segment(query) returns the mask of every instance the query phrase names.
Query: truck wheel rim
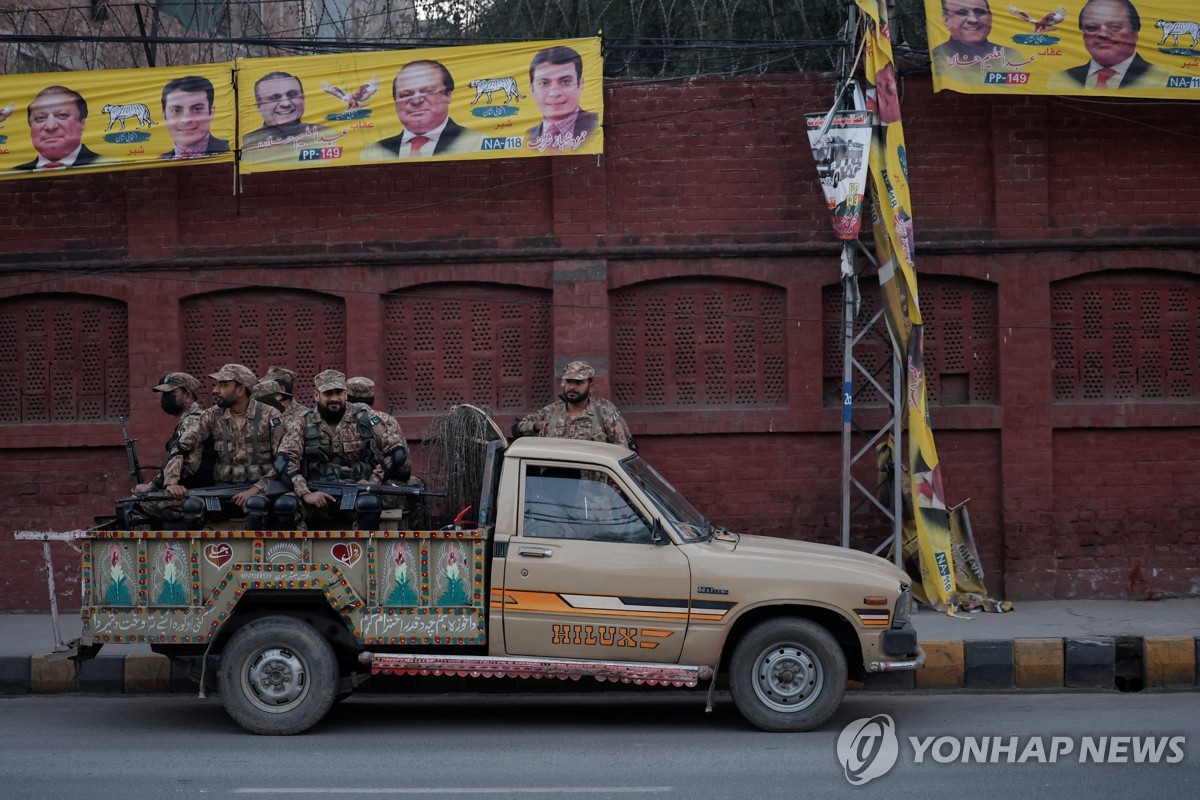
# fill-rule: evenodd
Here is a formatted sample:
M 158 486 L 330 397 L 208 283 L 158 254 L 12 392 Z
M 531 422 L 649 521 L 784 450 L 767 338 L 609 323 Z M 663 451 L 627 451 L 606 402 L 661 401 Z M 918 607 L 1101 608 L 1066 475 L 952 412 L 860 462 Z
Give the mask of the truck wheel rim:
M 269 712 L 284 712 L 305 698 L 308 692 L 307 669 L 305 661 L 292 651 L 283 647 L 270 647 L 262 650 L 251 660 L 243 674 L 244 687 L 247 696 L 256 707 Z
M 753 685 L 758 699 L 765 705 L 773 710 L 790 713 L 802 710 L 812 704 L 820 694 L 824 680 L 820 663 L 807 649 L 793 645 L 777 645 L 763 652 L 756 661 Z

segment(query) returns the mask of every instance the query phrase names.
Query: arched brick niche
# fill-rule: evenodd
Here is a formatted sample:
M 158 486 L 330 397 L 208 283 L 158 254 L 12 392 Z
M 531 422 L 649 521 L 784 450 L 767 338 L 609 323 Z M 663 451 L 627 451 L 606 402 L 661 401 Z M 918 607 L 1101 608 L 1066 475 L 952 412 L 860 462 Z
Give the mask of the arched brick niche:
M 339 298 L 306 291 L 247 289 L 188 297 L 181 302 L 181 317 L 183 321 L 184 369 L 205 383 L 206 377 L 225 363 L 241 363 L 260 377 L 270 365 L 286 366 L 296 371 L 295 392 L 300 401 L 310 406 L 312 378 L 326 368 L 344 369 L 346 361 L 346 315 L 344 302 Z
M 924 359 L 929 404 L 945 406 L 998 404 L 999 396 L 997 290 L 994 284 L 965 278 L 920 276 L 919 295 L 924 326 Z M 840 283 L 823 288 L 823 365 L 824 404 L 828 406 L 841 404 L 843 349 L 842 311 L 843 297 Z M 886 388 L 891 377 L 887 365 L 891 355 L 891 347 L 882 320 L 877 327 L 879 332 L 863 338 L 855 350 L 856 359 L 880 378 Z M 862 282 L 861 320 L 869 319 L 880 307 L 881 293 L 873 283 Z M 856 405 L 881 405 L 884 401 L 872 385 L 861 386 L 863 379 L 855 375 Z
M 1051 286 L 1051 300 L 1053 377 L 1052 394 L 1055 403 L 1200 400 L 1200 332 L 1196 329 L 1200 314 L 1200 278 L 1149 270 L 1098 273 L 1058 282 Z
M 385 379 L 387 394 L 395 413 L 437 413 L 462 402 L 486 407 L 497 413 L 525 413 L 546 404 L 546 387 L 553 373 L 551 293 L 545 290 L 480 283 L 443 283 L 422 285 L 387 295 L 384 299 Z
M 612 381 L 614 400 L 622 409 L 679 409 L 781 407 L 787 404 L 787 350 L 784 315 L 787 295 L 781 287 L 736 279 L 689 278 L 646 282 L 612 292 Z
M 0 370 L 8 378 L 0 383 L 0 423 L 54 423 L 103 421 L 129 415 L 129 384 L 127 306 L 118 300 L 71 294 L 41 294 L 0 300 Z

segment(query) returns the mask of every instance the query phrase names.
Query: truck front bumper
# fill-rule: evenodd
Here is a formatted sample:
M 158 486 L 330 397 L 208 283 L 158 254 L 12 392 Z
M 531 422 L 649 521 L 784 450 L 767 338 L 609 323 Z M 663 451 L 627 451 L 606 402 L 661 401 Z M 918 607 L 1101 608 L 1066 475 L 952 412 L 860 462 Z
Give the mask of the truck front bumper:
M 891 629 L 883 633 L 881 642 L 883 653 L 882 658 L 868 662 L 866 668 L 868 673 L 872 673 L 918 669 L 925 664 L 926 654 L 918 643 L 915 629 L 910 620 L 903 627 Z

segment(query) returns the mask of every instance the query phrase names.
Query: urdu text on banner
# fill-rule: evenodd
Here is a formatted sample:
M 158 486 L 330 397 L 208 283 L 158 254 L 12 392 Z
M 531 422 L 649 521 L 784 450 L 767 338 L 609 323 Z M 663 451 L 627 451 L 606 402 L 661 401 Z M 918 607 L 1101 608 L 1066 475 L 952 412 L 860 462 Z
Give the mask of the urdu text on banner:
M 925 0 L 934 87 L 968 93 L 1089 95 L 1200 100 L 1200 5 L 1194 0 L 1067 0 Z
M 602 153 L 602 65 L 599 39 L 587 39 L 267 59 L 239 59 L 239 118 L 242 132 L 240 172 L 251 173 L 412 161 L 416 159 L 460 160 Z

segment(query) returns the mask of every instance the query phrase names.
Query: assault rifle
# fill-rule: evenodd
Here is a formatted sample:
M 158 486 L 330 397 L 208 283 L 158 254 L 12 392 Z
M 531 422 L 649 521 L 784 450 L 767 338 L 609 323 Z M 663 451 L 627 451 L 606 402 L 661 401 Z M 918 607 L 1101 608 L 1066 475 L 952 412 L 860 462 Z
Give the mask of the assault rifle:
M 135 445 L 136 439 L 131 439 L 128 434 L 124 416 L 118 418 L 122 432 L 124 445 L 127 455 L 130 474 L 136 485 L 143 483 L 140 464 L 136 452 Z
M 310 492 L 325 492 L 339 501 L 338 510 L 355 510 L 357 498 L 362 495 L 391 496 L 445 497 L 447 493 L 426 490 L 422 487 L 405 486 L 385 484 L 367 484 L 337 481 L 318 481 L 307 481 Z
M 253 483 L 243 483 L 193 488 L 188 489 L 188 496 L 202 499 L 206 512 L 220 511 L 222 501 L 231 501 L 234 496 L 251 488 Z M 154 490 L 135 494 L 129 497 L 120 499 L 117 503 L 136 502 L 149 500 L 174 499 L 167 490 Z M 272 499 L 292 490 L 280 480 L 272 479 L 268 483 L 264 496 Z

